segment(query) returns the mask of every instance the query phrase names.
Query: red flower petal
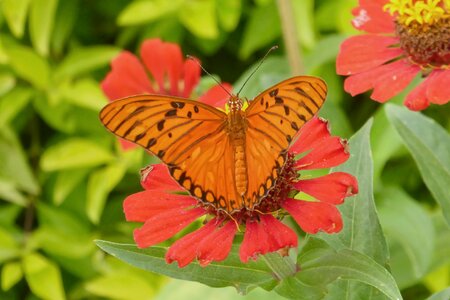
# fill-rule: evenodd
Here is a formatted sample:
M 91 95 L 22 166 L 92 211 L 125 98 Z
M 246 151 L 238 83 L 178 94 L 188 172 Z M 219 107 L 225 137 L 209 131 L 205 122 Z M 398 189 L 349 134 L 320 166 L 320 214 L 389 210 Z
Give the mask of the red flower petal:
M 294 231 L 282 223 L 271 215 L 260 215 L 260 222 L 253 220 L 247 220 L 246 225 L 246 230 L 244 235 L 244 239 L 241 245 L 239 254 L 242 262 L 246 263 L 250 259 L 256 259 L 258 254 L 264 254 L 278 250 L 287 247 L 297 247 L 297 237 Z
M 407 96 L 404 102 L 405 106 L 414 111 L 419 111 L 424 109 L 428 107 L 429 105 L 429 101 L 426 94 L 428 85 L 428 79 L 430 78 L 428 78 L 420 84 L 411 91 Z
M 165 193 L 165 192 L 147 190 L 130 195 L 124 201 L 123 206 L 125 215 L 127 221 L 143 222 L 162 213 L 167 210 L 172 210 L 174 209 L 183 210 L 188 207 L 193 206 L 197 204 L 197 200 L 189 196 Z
M 305 233 L 315 234 L 319 231 L 324 231 L 328 233 L 335 233 L 340 231 L 343 226 L 341 215 L 338 209 L 333 205 L 323 202 L 312 202 L 288 198 L 282 203 L 282 207 L 288 211 Z
M 295 167 L 300 170 L 307 170 L 321 168 L 328 168 L 336 166 L 343 163 L 348 159 L 350 155 L 346 148 L 347 148 L 347 142 L 343 140 L 338 137 L 329 137 L 331 138 L 324 139 L 313 149 L 307 154 L 303 157 L 296 161 Z
M 201 74 L 201 70 L 199 64 L 191 59 L 187 59 L 184 63 L 184 72 L 183 70 L 184 78 L 184 89 L 182 94 L 182 98 L 183 97 L 187 98 L 190 97 L 192 93 L 194 88 L 196 87 L 200 80 Z
M 352 23 L 355 28 L 359 30 L 363 30 L 370 33 L 393 33 L 395 30 L 395 25 L 392 16 L 387 12 L 383 12 L 383 6 L 388 2 L 385 0 L 360 0 L 359 2 L 360 6 L 352 11 L 352 13 L 355 17 Z
M 170 95 L 182 96 L 180 89 L 179 83 L 182 78 L 182 73 L 184 68 L 183 57 L 180 47 L 176 44 L 170 43 L 164 43 L 164 52 L 166 64 L 165 64 L 170 83 Z
M 358 35 L 349 38 L 342 43 L 340 49 L 336 62 L 336 69 L 338 74 L 343 75 L 349 75 L 362 72 L 367 71 L 381 65 L 386 62 L 400 56 L 403 52 L 403 50 L 399 48 L 387 48 L 399 42 L 397 38 L 377 35 Z
M 332 204 L 342 204 L 345 198 L 354 195 L 358 193 L 358 187 L 356 178 L 348 173 L 340 172 L 335 172 L 324 176 L 312 179 L 304 180 L 300 180 L 293 186 L 298 190 L 306 193 L 314 197 L 319 200 Z
M 128 150 L 134 149 L 139 146 L 131 142 L 125 140 L 121 138 L 118 138 L 118 140 L 122 149 L 123 150 L 125 151 Z
M 298 136 L 292 145 L 290 146 L 289 151 L 295 155 L 305 152 L 314 148 L 324 140 L 331 137 L 329 128 L 328 121 L 318 117 L 314 117 L 303 126 L 300 130 Z
M 432 103 L 438 104 L 442 105 L 450 101 L 450 70 L 434 70 L 429 76 L 429 81 L 427 90 L 427 94 L 428 100 Z
M 232 91 L 232 87 L 230 84 L 226 83 L 222 83 L 222 87 L 220 85 L 216 85 L 212 87 L 201 96 L 199 97 L 198 101 L 208 104 L 212 106 L 220 108 L 224 108 L 226 103 L 230 97 L 228 93 L 223 89 L 224 88 L 231 93 Z
M 180 187 L 178 183 L 171 177 L 169 172 L 167 166 L 163 164 L 154 164 L 156 165 L 151 165 L 141 170 L 141 184 L 144 189 L 149 190 L 156 191 L 169 192 L 184 191 L 184 189 Z
M 108 73 L 106 77 L 101 83 L 101 87 L 106 96 L 111 100 L 117 99 L 132 95 L 147 93 L 152 93 L 153 91 L 144 68 L 136 56 L 126 51 L 119 54 L 111 63 L 112 70 Z
M 164 83 L 164 79 L 166 68 L 166 62 L 165 58 L 163 42 L 159 39 L 152 39 L 144 41 L 142 45 L 140 51 L 141 57 L 146 67 L 150 72 L 153 78 L 155 79 L 159 86 L 159 93 L 165 90 Z
M 381 102 L 385 102 L 399 93 L 407 86 L 420 70 L 418 66 L 410 64 L 405 60 L 401 60 L 380 66 L 369 71 L 353 75 L 347 78 L 344 85 L 345 90 L 353 96 L 373 88 L 374 90 L 371 96 L 372 99 Z
M 184 267 L 193 261 L 197 256 L 197 250 L 199 243 L 205 239 L 209 235 L 213 232 L 218 224 L 216 219 L 212 219 L 205 225 L 199 229 L 195 231 L 190 233 L 173 243 L 166 254 L 165 258 L 167 263 L 172 263 L 173 261 L 177 261 L 180 268 Z
M 202 267 L 206 266 L 213 261 L 221 261 L 225 259 L 228 255 L 231 249 L 233 240 L 235 236 L 237 229 L 236 224 L 230 221 L 223 226 L 217 230 L 212 232 L 202 240 L 198 248 L 197 253 L 198 259 Z
M 174 235 L 194 221 L 207 212 L 202 208 L 198 208 L 186 210 L 184 209 L 176 208 L 174 209 L 166 210 L 148 219 L 141 228 L 134 230 L 134 238 L 139 248 L 145 248 L 154 245 L 166 240 Z

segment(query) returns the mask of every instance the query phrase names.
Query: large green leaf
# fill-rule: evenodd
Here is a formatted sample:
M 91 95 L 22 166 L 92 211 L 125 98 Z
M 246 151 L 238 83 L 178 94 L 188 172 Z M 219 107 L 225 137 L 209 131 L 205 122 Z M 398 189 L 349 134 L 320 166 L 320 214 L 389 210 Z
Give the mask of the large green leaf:
M 79 138 L 69 138 L 47 148 L 43 154 L 42 154 L 40 163 L 41 167 L 44 171 L 52 171 L 96 166 L 112 160 L 115 157 L 109 151 L 90 140 Z
M 440 205 L 447 223 L 450 225 L 450 194 L 449 190 L 450 174 L 450 135 L 440 126 L 433 120 L 424 116 L 419 113 L 410 111 L 405 108 L 394 105 L 387 105 L 386 110 L 389 119 L 401 137 L 404 143 L 411 153 L 417 164 L 425 183 L 436 200 Z
M 249 19 L 244 30 L 239 56 L 243 59 L 247 59 L 252 53 L 262 47 L 267 46 L 274 42 L 276 38 L 280 36 L 281 32 L 281 28 L 279 16 L 275 2 L 271 2 L 270 4 L 257 7 L 251 11 Z
M 2 0 L 1 5 L 2 11 L 8 25 L 8 26 L 15 37 L 20 38 L 23 36 L 26 19 L 27 14 L 29 6 L 31 0 Z
M 38 53 L 44 56 L 48 56 L 49 52 L 50 37 L 53 29 L 54 21 L 56 10 L 58 4 L 58 0 L 32 0 L 30 11 L 30 18 L 29 22 L 30 34 L 31 40 L 34 47 Z
M 94 70 L 109 64 L 112 59 L 118 54 L 120 50 L 117 47 L 97 45 L 91 47 L 81 48 L 77 48 L 68 54 L 54 72 L 53 76 L 57 81 L 67 77 L 72 78 Z
M 124 9 L 122 11 L 118 17 L 117 23 L 120 25 L 125 26 L 135 25 L 150 22 L 172 13 L 176 12 L 180 7 L 184 0 L 176 0 L 172 1 L 162 0 L 154 0 L 152 1 L 135 1 L 131 3 Z
M 314 27 L 313 23 L 314 21 L 314 0 L 305 0 L 301 1 L 292 1 L 292 5 L 293 11 L 291 12 L 294 16 L 296 30 L 300 44 L 304 47 L 309 49 L 313 48 L 316 42 Z
M 248 295 L 237 295 L 236 291 L 233 287 L 219 288 L 215 288 L 213 289 L 207 286 L 198 283 L 172 279 L 169 283 L 165 285 L 153 300 L 191 299 L 203 299 L 226 300 L 234 299 L 245 300 L 279 300 L 286 299 L 273 292 L 268 292 L 262 289 L 258 289 L 252 290 Z
M 347 249 L 344 249 L 334 253 L 323 255 L 313 260 L 299 261 L 302 270 L 295 276 L 308 285 L 316 285 L 319 283 L 326 285 L 337 280 L 347 280 L 358 281 L 376 288 L 390 299 L 396 300 L 402 298 L 395 281 L 391 274 L 385 268 L 369 257 L 358 252 Z M 371 297 L 368 292 L 363 299 L 368 299 Z M 346 298 L 350 298 L 348 295 Z
M 359 192 L 356 196 L 346 199 L 344 204 L 339 206 L 344 222 L 344 227 L 341 232 L 332 235 L 321 233 L 318 236 L 326 241 L 337 250 L 347 249 L 359 252 L 369 257 L 382 266 L 386 267 L 388 263 L 388 249 L 386 243 L 378 218 L 374 202 L 373 191 L 373 166 L 370 148 L 370 131 L 373 120 L 369 120 L 349 141 L 350 153 L 350 157 L 346 163 L 332 170 L 350 173 L 356 177 L 358 181 Z M 376 297 L 380 292 L 368 286 L 364 287 L 359 283 L 354 283 L 338 282 L 331 287 L 330 299 L 361 299 L 361 297 Z
M 263 261 L 259 260 L 255 262 L 252 261 L 246 264 L 241 262 L 238 255 L 237 247 L 233 247 L 226 261 L 222 263 L 212 263 L 206 268 L 201 267 L 197 262 L 193 262 L 187 266 L 181 269 L 175 264 L 168 265 L 164 258 L 167 248 L 163 247 L 153 247 L 145 249 L 139 249 L 134 245 L 114 243 L 106 241 L 96 241 L 97 245 L 103 250 L 112 255 L 132 265 L 145 270 L 169 276 L 174 278 L 199 282 L 214 287 L 221 287 L 232 286 L 238 289 L 242 293 L 246 293 L 252 289 L 259 286 L 268 289 L 272 288 L 277 283 L 271 271 Z
M 425 300 L 446 300 L 450 299 L 450 287 L 446 289 L 434 294 Z
M 153 299 L 155 291 L 145 279 L 133 273 L 117 272 L 118 273 L 107 274 L 93 279 L 86 283 L 86 289 L 93 294 L 102 297 L 109 299 L 128 300 L 140 300 Z
M 11 232 L 10 232 L 2 227 L 0 227 L 0 263 L 4 263 L 3 262 L 19 256 L 21 252 L 20 245 L 15 239 Z
M 214 39 L 218 37 L 219 33 L 217 17 L 216 10 L 216 0 L 204 0 L 202 1 L 185 1 L 178 11 L 179 17 L 182 24 L 190 31 L 195 35 L 201 38 L 210 39 Z
M 61 274 L 58 266 L 43 256 L 37 253 L 32 253 L 25 256 L 23 260 L 23 265 L 25 277 L 32 292 L 39 297 L 43 299 L 61 300 L 65 299 L 64 288 L 62 282 Z
M 1 36 L 5 52 L 9 60 L 9 64 L 18 76 L 29 82 L 37 88 L 40 89 L 45 89 L 48 85 L 50 81 L 50 67 L 47 61 L 40 56 L 30 48 L 18 44 L 11 39 L 4 36 Z
M 0 98 L 0 127 L 4 127 L 4 126 L 12 121 L 26 106 L 29 102 L 32 95 L 32 90 L 27 88 L 17 87 L 5 95 Z
M 391 187 L 385 187 L 376 197 L 382 202 L 378 205 L 380 220 L 388 241 L 390 247 L 392 272 L 400 288 L 404 288 L 410 286 L 418 281 L 428 272 L 431 262 L 432 256 L 429 254 L 434 252 L 434 237 L 435 235 L 432 220 L 424 209 L 415 201 L 399 188 Z
M 20 263 L 18 262 L 7 262 L 3 267 L 1 273 L 1 288 L 5 291 L 9 290 L 15 284 L 22 279 L 23 275 L 22 267 Z
M 13 183 L 19 188 L 31 194 L 39 194 L 40 188 L 35 178 L 23 149 L 14 132 L 4 126 L 0 131 L 0 178 L 5 178 L 8 182 Z
M 110 193 L 123 177 L 126 171 L 126 166 L 124 162 L 116 162 L 108 165 L 107 166 L 92 173 L 89 177 L 87 188 L 87 205 L 86 209 L 89 219 L 94 223 L 99 223 L 109 192 Z
M 237 26 L 241 15 L 242 7 L 242 2 L 239 0 L 216 0 L 217 3 L 216 8 L 218 19 L 222 28 L 226 31 L 233 31 Z

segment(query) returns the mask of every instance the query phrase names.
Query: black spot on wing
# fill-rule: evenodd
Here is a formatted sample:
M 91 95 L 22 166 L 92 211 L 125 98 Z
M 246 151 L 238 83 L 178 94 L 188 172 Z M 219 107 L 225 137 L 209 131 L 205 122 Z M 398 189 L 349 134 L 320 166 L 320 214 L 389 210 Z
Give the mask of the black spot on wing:
M 180 109 L 184 107 L 185 105 L 185 103 L 177 101 L 173 101 L 172 103 L 171 101 L 171 106 L 174 108 L 180 108 Z

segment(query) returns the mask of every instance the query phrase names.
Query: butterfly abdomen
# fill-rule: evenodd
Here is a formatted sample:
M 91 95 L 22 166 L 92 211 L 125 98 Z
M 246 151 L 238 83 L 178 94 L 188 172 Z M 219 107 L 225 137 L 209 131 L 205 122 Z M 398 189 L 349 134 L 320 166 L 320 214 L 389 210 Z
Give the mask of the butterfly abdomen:
M 240 107 L 231 110 L 228 121 L 229 121 L 229 133 L 234 152 L 234 173 L 236 189 L 239 195 L 243 196 L 246 194 L 248 185 L 248 177 L 246 157 L 245 148 L 245 123 Z

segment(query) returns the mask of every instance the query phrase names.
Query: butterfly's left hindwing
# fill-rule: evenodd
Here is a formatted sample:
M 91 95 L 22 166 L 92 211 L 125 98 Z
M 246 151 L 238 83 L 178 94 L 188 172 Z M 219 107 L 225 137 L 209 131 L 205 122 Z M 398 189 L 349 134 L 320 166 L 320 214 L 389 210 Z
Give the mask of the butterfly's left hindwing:
M 246 111 L 247 126 L 246 139 L 246 151 L 248 159 L 248 172 L 249 176 L 247 206 L 252 207 L 260 201 L 274 185 L 285 162 L 287 150 L 290 144 L 296 136 L 301 127 L 316 114 L 325 101 L 327 90 L 325 82 L 317 77 L 299 76 L 284 81 L 266 90 L 254 99 Z

